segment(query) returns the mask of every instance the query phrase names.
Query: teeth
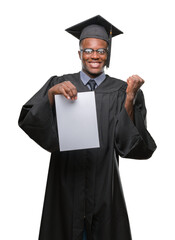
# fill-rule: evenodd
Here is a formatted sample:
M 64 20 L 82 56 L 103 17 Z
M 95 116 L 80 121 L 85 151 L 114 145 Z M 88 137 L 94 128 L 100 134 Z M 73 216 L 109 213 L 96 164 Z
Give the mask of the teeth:
M 89 63 L 94 67 L 98 67 L 100 64 L 101 63 Z

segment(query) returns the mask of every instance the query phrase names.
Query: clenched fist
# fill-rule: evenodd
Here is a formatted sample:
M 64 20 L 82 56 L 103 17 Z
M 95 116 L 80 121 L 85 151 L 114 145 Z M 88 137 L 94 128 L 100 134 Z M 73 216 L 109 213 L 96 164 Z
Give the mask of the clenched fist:
M 137 92 L 144 83 L 144 80 L 140 77 L 137 75 L 133 75 L 127 79 L 127 83 L 128 85 L 126 91 L 127 95 L 130 99 L 134 99 L 135 96 Z
M 133 106 L 134 99 L 136 95 L 137 92 L 144 83 L 144 80 L 140 77 L 137 75 L 133 75 L 127 79 L 127 83 L 128 85 L 126 90 L 126 94 L 125 107 L 126 110 L 131 119 L 134 121 L 134 117 L 133 112 L 134 111 Z

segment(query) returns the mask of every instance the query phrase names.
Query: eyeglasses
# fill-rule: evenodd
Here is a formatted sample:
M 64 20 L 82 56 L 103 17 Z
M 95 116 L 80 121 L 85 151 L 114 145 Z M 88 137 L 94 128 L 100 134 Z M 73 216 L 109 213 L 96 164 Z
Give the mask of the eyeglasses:
M 87 48 L 79 50 L 87 55 L 91 55 L 95 52 L 100 55 L 105 55 L 108 51 L 108 50 L 104 48 L 100 48 L 96 50 L 90 48 Z

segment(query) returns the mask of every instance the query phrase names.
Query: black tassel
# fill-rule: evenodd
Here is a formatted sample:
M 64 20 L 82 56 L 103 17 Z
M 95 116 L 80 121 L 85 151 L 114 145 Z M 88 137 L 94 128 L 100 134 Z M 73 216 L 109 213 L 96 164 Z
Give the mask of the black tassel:
M 108 55 L 106 65 L 107 68 L 109 68 L 110 62 L 111 53 L 112 39 L 112 25 L 111 25 L 109 37 L 108 51 Z

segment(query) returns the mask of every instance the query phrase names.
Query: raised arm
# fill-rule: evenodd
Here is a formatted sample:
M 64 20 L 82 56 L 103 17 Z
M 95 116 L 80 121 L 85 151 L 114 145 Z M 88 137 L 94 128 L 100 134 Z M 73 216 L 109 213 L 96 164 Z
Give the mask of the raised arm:
M 137 90 L 137 94 L 135 94 L 130 98 L 128 94 L 133 92 L 128 90 L 133 89 L 133 86 L 138 86 L 143 84 L 142 82 L 138 83 L 135 83 L 135 79 L 128 79 L 132 81 L 131 83 L 128 83 L 128 87 L 126 91 L 126 95 L 125 102 L 124 106 L 119 114 L 117 121 L 116 126 L 115 132 L 116 140 L 115 144 L 116 150 L 120 156 L 125 158 L 140 159 L 147 159 L 151 157 L 156 148 L 156 145 L 153 138 L 147 130 L 146 123 L 146 110 L 143 92 L 138 88 Z M 134 100 L 134 95 L 135 97 L 135 103 Z
M 127 79 L 127 83 L 128 85 L 126 90 L 126 94 L 125 107 L 126 110 L 131 119 L 134 121 L 134 101 L 137 93 L 140 88 L 144 83 L 144 80 L 140 77 L 138 75 L 134 75 L 132 76 Z

